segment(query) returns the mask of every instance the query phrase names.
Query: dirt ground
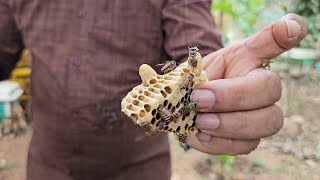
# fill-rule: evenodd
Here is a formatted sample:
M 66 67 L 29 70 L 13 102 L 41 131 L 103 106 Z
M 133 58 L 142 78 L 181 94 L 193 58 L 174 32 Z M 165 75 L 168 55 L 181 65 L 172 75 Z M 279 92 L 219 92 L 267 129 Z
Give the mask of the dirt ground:
M 206 180 L 239 179 L 250 180 L 256 179 L 267 180 L 271 179 L 298 180 L 302 179 L 307 180 L 320 180 L 320 163 L 319 159 L 320 153 L 320 79 L 314 78 L 316 76 L 308 76 L 306 77 L 297 79 L 293 78 L 286 79 L 283 76 L 283 98 L 277 103 L 284 109 L 285 115 L 285 121 L 284 126 L 280 132 L 272 137 L 263 140 L 256 150 L 248 155 L 234 157 L 226 156 L 214 156 L 205 154 L 192 150 L 185 152 L 177 145 L 176 141 L 171 138 L 173 173 L 172 180 Z M 28 145 L 31 135 L 31 129 L 28 132 L 17 137 L 5 137 L 0 140 L 0 180 L 24 180 Z
M 0 180 L 24 180 L 25 178 L 26 167 L 27 151 L 29 143 L 31 136 L 31 130 L 29 129 L 26 133 L 19 136 L 18 137 L 10 136 L 3 138 L 0 141 L 0 160 L 3 163 L 0 162 Z

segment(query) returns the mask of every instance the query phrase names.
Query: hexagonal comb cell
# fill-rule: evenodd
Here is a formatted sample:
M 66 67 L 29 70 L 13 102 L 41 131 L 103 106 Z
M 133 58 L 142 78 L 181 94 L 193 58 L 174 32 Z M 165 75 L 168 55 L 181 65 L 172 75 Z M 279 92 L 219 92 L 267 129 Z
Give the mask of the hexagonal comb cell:
M 124 97 L 121 103 L 122 112 L 124 112 L 136 124 L 142 127 L 146 134 L 150 136 L 154 135 L 157 131 L 166 132 L 174 132 L 178 140 L 184 143 L 187 142 L 189 135 L 197 133 L 198 130 L 195 123 L 197 114 L 196 109 L 196 103 L 191 102 L 190 96 L 194 88 L 208 80 L 202 66 L 202 58 L 196 48 L 189 48 L 189 56 L 187 61 L 177 66 L 177 63 L 173 61 L 167 61 L 160 66 L 162 66 L 163 74 L 157 74 L 153 68 L 146 64 L 140 65 L 139 74 L 143 83 L 135 87 Z

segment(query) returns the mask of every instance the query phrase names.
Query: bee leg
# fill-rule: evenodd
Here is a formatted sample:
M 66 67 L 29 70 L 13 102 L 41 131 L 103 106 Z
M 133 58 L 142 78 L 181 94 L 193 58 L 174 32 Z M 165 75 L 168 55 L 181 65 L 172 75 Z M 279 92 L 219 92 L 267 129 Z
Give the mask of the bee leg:
M 189 136 L 185 133 L 178 133 L 177 131 L 176 135 L 178 139 L 181 143 L 187 143 L 188 137 Z
M 166 64 L 164 63 L 159 63 L 161 64 L 157 64 L 154 66 L 164 66 Z
M 262 62 L 264 63 L 260 66 L 265 69 L 270 70 L 270 66 L 271 68 L 270 64 L 275 62 L 271 61 L 264 61 L 266 62 Z

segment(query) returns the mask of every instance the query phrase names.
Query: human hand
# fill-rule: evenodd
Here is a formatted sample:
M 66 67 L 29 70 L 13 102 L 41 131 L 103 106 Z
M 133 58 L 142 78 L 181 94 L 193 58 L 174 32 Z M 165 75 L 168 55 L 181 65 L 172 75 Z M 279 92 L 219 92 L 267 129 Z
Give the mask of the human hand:
M 244 40 L 203 57 L 203 63 L 209 82 L 202 85 L 195 90 L 192 95 L 193 102 L 197 102 L 199 115 L 197 121 L 200 132 L 190 138 L 188 144 L 192 147 L 200 151 L 212 154 L 228 154 L 232 155 L 245 154 L 249 153 L 257 147 L 261 138 L 270 136 L 278 132 L 281 128 L 283 124 L 283 112 L 275 103 L 281 98 L 281 83 L 279 77 L 274 73 L 268 70 L 261 68 L 262 64 L 295 46 L 304 38 L 307 33 L 303 20 L 300 16 L 293 14 L 288 14 L 279 20 L 253 35 Z

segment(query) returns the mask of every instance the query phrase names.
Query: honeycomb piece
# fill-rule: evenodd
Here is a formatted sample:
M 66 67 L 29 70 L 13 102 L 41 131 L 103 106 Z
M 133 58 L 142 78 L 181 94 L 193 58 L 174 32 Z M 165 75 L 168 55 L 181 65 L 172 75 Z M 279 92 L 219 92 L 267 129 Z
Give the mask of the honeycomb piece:
M 142 127 L 147 135 L 154 135 L 157 131 L 168 132 L 173 132 L 179 140 L 184 143 L 187 142 L 189 134 L 194 134 L 199 130 L 196 126 L 196 102 L 191 102 L 190 95 L 195 87 L 203 83 L 208 81 L 205 72 L 202 67 L 202 58 L 197 47 L 189 48 L 189 56 L 186 62 L 183 63 L 162 75 L 157 74 L 153 68 L 146 64 L 141 65 L 139 71 L 140 77 L 141 75 L 142 84 L 135 87 L 124 97 L 121 103 L 122 112 L 132 119 L 134 123 Z M 173 61 L 165 61 L 170 63 Z

